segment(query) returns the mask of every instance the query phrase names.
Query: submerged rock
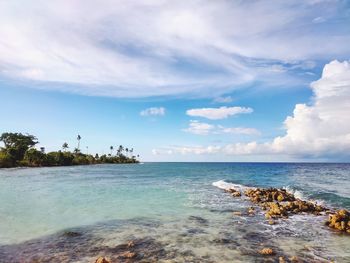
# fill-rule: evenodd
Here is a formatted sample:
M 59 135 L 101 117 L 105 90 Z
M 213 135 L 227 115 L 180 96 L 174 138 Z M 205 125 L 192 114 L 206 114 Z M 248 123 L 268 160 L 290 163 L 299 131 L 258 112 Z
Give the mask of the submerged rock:
M 68 237 L 78 237 L 82 235 L 81 233 L 73 231 L 65 231 L 63 234 L 63 236 Z
M 240 211 L 235 211 L 231 213 L 235 216 L 242 216 L 242 212 Z
M 299 263 L 300 261 L 298 257 L 296 256 L 292 256 L 290 259 L 291 262 L 294 263 Z
M 329 219 L 326 221 L 326 225 L 339 231 L 345 232 L 350 234 L 350 212 L 344 209 L 341 209 L 332 214 L 329 215 Z
M 134 247 L 135 245 L 136 244 L 132 241 L 130 241 L 127 243 L 127 247 L 130 248 Z
M 124 253 L 121 255 L 121 257 L 126 258 L 132 258 L 136 257 L 136 253 L 134 252 L 128 251 Z

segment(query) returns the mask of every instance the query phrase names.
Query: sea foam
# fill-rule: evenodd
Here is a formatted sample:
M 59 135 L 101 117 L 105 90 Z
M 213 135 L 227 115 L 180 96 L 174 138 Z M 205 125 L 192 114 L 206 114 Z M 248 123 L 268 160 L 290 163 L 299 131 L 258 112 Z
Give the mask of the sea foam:
M 223 180 L 218 180 L 220 181 L 213 182 L 212 185 L 221 189 L 227 190 L 232 188 L 237 190 L 241 190 L 243 191 L 247 189 L 252 188 L 243 185 L 230 183 L 226 182 Z

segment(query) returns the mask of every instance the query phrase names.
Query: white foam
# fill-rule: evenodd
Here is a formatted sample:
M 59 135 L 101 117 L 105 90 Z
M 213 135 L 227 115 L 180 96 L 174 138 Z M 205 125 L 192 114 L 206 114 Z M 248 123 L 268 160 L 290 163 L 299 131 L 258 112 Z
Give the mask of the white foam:
M 287 187 L 283 187 L 287 192 L 294 195 L 295 197 L 295 198 L 303 200 L 306 200 L 307 199 L 303 194 L 301 191 L 297 190 L 294 189 L 289 186 L 285 186 Z
M 251 188 L 243 185 L 230 183 L 226 182 L 223 180 L 218 180 L 220 181 L 213 182 L 212 185 L 221 189 L 228 190 L 233 188 L 234 189 L 244 191 L 246 189 Z
M 291 186 L 285 186 L 287 187 L 283 187 L 287 192 L 292 194 L 296 197 L 295 198 L 305 201 L 307 201 L 320 205 L 324 205 L 325 203 L 325 201 L 323 200 L 316 200 L 310 199 L 305 196 L 302 191 L 296 190 L 290 187 Z

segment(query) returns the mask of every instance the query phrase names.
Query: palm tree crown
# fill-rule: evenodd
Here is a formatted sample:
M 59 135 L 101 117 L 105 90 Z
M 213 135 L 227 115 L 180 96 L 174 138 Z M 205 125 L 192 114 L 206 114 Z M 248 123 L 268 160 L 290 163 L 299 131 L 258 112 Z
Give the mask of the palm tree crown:
M 80 149 L 80 144 L 81 136 L 78 134 L 77 138 L 78 142 L 78 147 L 76 148 Z

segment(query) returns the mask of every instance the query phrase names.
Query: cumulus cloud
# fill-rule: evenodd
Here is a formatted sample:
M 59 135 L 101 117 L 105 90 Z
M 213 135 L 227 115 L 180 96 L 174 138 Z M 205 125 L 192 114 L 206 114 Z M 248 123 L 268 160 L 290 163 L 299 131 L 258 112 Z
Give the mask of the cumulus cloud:
M 224 107 L 216 108 L 206 108 L 190 109 L 186 111 L 186 114 L 190 116 L 201 117 L 213 120 L 224 119 L 230 116 L 233 116 L 239 114 L 248 113 L 252 113 L 253 109 L 246 107 L 230 107 L 222 106 Z
M 165 114 L 165 108 L 163 107 L 151 107 L 141 111 L 140 114 L 142 116 L 164 116 Z
M 196 94 L 198 96 L 218 96 L 243 85 L 257 80 L 274 84 L 278 80 L 284 83 L 292 83 L 293 68 L 287 65 L 301 65 L 305 60 L 326 59 L 333 56 L 343 56 L 350 52 L 347 20 L 328 24 L 311 22 L 314 17 L 327 17 L 327 21 L 335 20 L 345 8 L 342 8 L 343 1 L 301 1 L 297 3 L 286 1 L 271 2 L 267 1 L 170 1 L 154 0 L 145 2 L 141 1 L 118 1 L 102 0 L 98 2 L 78 0 L 27 1 L 21 2 L 15 0 L 0 2 L 0 78 L 8 78 L 18 81 L 31 81 L 26 86 L 60 90 L 88 95 L 96 95 L 122 97 L 135 97 Z
M 340 62 L 335 60 L 324 66 L 322 78 L 310 84 L 314 94 L 310 105 L 304 104 L 296 104 L 292 116 L 288 116 L 284 122 L 286 134 L 275 138 L 271 142 L 259 143 L 254 141 L 249 143 L 237 143 L 220 146 L 195 146 L 191 151 L 190 147 L 175 147 L 173 152 L 184 153 L 194 153 L 198 154 L 221 153 L 235 155 L 250 155 L 281 154 L 293 156 L 317 158 L 318 157 L 336 157 L 341 158 L 346 156 L 350 156 L 350 72 L 350 64 L 348 61 Z M 210 149 L 215 149 L 215 151 L 209 150 Z
M 254 135 L 259 135 L 260 133 L 259 131 L 253 128 L 237 127 L 225 127 L 221 125 L 214 125 L 197 121 L 198 120 L 191 120 L 189 124 L 189 128 L 183 129 L 183 131 L 199 135 L 220 134 L 233 134 Z

